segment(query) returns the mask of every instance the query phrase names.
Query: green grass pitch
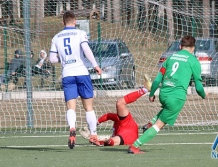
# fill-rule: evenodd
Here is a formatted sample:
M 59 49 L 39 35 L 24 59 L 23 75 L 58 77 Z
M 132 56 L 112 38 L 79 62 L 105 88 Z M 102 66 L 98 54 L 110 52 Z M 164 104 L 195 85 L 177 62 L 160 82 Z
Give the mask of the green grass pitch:
M 0 134 L 0 167 L 65 167 L 69 166 L 78 167 L 149 167 L 214 167 L 218 165 L 218 159 L 211 159 L 211 147 L 217 134 L 215 133 L 166 133 L 162 132 L 155 137 L 155 138 L 145 145 L 141 146 L 141 150 L 145 151 L 145 154 L 137 155 L 127 154 L 127 150 L 128 146 L 100 147 L 90 145 L 87 140 L 78 135 L 77 138 L 77 144 L 74 149 L 70 150 L 67 146 L 68 134 L 63 133 L 55 134 Z

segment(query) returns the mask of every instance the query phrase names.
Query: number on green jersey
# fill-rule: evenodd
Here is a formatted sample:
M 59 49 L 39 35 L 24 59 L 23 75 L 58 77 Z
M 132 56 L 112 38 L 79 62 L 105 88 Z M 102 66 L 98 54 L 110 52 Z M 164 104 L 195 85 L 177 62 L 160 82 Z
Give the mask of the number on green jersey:
M 174 75 L 177 70 L 179 66 L 179 63 L 177 62 L 175 62 L 172 67 L 172 74 L 171 72 L 170 76 Z

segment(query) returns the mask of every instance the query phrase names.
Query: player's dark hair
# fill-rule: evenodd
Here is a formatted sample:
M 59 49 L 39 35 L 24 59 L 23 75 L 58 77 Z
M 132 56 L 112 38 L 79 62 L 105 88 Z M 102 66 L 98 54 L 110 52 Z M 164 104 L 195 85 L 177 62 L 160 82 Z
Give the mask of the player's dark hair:
M 63 15 L 63 19 L 64 25 L 65 25 L 70 22 L 74 20 L 76 19 L 74 18 L 76 18 L 74 13 L 72 11 L 68 10 L 66 11 L 65 11 Z
M 195 45 L 196 39 L 194 37 L 190 36 L 184 36 L 181 40 L 180 45 L 181 43 L 181 47 L 194 47 Z

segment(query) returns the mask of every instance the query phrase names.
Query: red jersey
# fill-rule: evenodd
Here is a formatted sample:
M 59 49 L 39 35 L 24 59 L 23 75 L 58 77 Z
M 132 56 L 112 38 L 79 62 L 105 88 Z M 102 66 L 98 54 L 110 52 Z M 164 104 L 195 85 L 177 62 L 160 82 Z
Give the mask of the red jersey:
M 133 143 L 138 137 L 138 126 L 137 124 L 130 113 L 129 111 L 129 113 L 125 119 L 121 120 L 120 120 L 118 115 L 114 113 L 109 113 L 105 114 L 101 117 L 98 120 L 99 123 L 104 122 L 110 120 L 114 122 L 113 127 L 113 132 L 112 136 L 121 136 L 123 138 L 125 146 L 126 145 L 134 144 Z

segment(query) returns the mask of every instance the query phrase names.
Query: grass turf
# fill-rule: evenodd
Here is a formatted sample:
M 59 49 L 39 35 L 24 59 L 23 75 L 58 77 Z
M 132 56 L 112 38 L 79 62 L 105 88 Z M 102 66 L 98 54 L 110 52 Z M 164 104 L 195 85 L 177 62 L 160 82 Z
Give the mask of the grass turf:
M 174 133 L 164 134 L 166 133 L 160 133 L 146 145 L 139 147 L 147 153 L 138 155 L 127 154 L 127 150 L 128 146 L 100 147 L 93 146 L 88 143 L 88 141 L 77 135 L 77 146 L 71 151 L 67 146 L 68 135 L 66 134 L 1 134 L 0 139 L 0 162 L 1 166 L 6 167 L 16 166 L 17 167 L 63 167 L 67 166 L 82 167 L 136 167 L 147 166 L 151 167 L 155 166 L 168 167 L 181 167 L 194 166 L 203 167 L 216 166 L 218 162 L 218 159 L 211 159 L 211 147 L 216 135 L 215 133 L 187 134 L 181 133 L 180 134 Z

